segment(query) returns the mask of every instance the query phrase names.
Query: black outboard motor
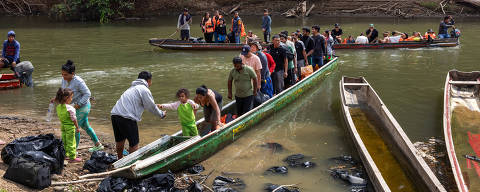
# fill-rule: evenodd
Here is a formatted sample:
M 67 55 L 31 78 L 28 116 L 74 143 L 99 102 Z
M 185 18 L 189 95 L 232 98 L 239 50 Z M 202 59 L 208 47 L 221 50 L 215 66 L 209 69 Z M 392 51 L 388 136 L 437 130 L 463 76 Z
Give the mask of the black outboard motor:
M 450 34 L 452 38 L 457 38 L 461 36 L 461 31 L 458 29 L 455 28 L 451 30 Z

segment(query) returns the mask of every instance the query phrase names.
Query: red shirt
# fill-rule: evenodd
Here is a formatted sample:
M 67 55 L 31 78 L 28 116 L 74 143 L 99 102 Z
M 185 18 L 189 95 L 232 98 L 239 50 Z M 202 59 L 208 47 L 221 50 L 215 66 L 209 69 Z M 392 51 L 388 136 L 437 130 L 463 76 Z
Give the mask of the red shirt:
M 268 53 L 266 52 L 262 52 L 266 55 L 268 63 L 268 66 L 270 73 L 273 73 L 276 65 L 274 60 L 272 56 Z

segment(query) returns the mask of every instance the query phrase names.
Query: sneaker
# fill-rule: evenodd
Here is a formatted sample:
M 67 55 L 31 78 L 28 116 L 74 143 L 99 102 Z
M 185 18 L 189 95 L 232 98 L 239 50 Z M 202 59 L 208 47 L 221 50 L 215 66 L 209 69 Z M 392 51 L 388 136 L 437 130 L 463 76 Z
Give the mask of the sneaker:
M 90 147 L 88 151 L 91 152 L 100 151 L 98 150 L 103 150 L 104 148 L 105 147 L 101 144 L 97 145 L 99 146 L 95 146 L 91 148 Z
M 77 158 L 70 160 L 67 161 L 70 163 L 81 163 L 82 161 L 82 159 L 77 157 Z

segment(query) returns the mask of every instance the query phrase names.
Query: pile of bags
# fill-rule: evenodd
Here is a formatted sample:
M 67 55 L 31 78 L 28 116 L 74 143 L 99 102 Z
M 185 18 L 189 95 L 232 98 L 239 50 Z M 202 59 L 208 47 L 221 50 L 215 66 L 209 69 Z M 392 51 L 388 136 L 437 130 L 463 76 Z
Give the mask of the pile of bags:
M 15 140 L 5 146 L 1 152 L 1 157 L 3 162 L 9 165 L 7 170 L 3 177 L 5 178 L 32 188 L 38 189 L 42 189 L 50 186 L 51 182 L 50 174 L 59 174 L 62 172 L 64 165 L 65 153 L 62 141 L 54 137 L 53 134 L 44 134 L 46 135 L 31 136 L 23 137 Z

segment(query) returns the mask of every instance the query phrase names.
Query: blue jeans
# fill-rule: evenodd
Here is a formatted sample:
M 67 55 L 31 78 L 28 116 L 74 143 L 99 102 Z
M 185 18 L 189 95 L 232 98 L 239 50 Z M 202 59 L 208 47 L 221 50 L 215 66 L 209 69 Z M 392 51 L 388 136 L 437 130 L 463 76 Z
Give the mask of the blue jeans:
M 218 44 L 218 33 L 216 32 L 213 33 L 214 37 L 214 42 L 217 42 Z
M 240 44 L 240 36 L 235 35 L 235 43 Z
M 224 43 L 226 39 L 226 35 L 218 35 L 215 42 L 218 43 Z
M 312 56 L 312 64 L 311 64 L 314 70 L 315 70 L 316 65 L 319 65 L 317 66 L 322 67 L 323 65 L 323 56 Z
M 450 34 L 438 34 L 439 39 L 447 38 L 451 38 Z

